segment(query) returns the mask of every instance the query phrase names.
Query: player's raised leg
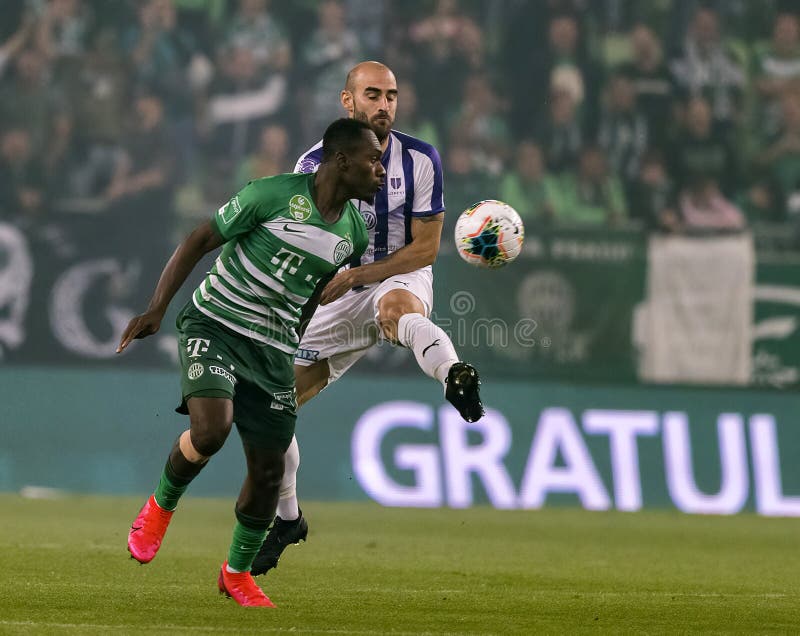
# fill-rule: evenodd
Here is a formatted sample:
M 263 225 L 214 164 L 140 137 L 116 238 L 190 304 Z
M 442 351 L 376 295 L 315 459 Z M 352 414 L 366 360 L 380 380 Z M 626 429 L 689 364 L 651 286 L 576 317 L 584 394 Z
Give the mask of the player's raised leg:
M 128 539 L 128 549 L 132 557 L 143 564 L 151 561 L 158 551 L 179 500 L 191 481 L 197 476 L 212 455 L 222 447 L 231 429 L 233 412 L 232 400 L 225 398 L 192 397 L 187 401 L 190 417 L 190 428 L 179 437 L 170 453 L 155 491 L 147 500 L 132 524 Z
M 253 580 L 251 569 L 255 557 L 262 545 L 275 512 L 284 465 L 284 449 L 261 448 L 244 443 L 248 471 L 235 508 L 236 522 L 227 560 L 221 566 L 218 582 L 219 591 L 232 598 L 241 606 L 258 607 L 276 607 Z
M 384 334 L 388 339 L 398 342 L 412 350 L 419 366 L 425 374 L 439 381 L 445 387 L 445 396 L 467 422 L 477 421 L 485 413 L 479 395 L 480 378 L 477 371 L 473 366 L 459 360 L 452 342 L 446 333 L 425 316 L 425 306 L 417 296 L 405 289 L 393 289 L 380 297 L 377 303 L 378 319 Z

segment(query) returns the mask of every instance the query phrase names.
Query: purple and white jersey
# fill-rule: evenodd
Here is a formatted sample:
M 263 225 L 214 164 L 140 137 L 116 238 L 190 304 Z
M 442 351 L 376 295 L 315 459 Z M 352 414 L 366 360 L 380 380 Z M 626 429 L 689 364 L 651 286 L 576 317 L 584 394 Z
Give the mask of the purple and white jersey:
M 386 171 L 385 186 L 378 191 L 372 204 L 357 200 L 353 201 L 365 222 L 369 235 L 369 246 L 361 258 L 350 262 L 351 267 L 381 259 L 412 241 L 411 230 L 411 218 L 437 214 L 444 211 L 442 168 L 438 152 L 432 145 L 398 131 L 391 131 L 387 148 L 380 159 Z M 295 167 L 295 172 L 309 173 L 317 170 L 322 158 L 322 142 L 320 141 L 300 157 Z

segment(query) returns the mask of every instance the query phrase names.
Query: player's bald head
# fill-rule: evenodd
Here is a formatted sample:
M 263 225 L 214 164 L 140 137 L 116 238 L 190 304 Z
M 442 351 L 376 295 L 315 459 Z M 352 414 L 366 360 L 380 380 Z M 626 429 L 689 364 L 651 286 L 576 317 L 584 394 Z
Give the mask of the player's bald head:
M 364 61 L 354 67 L 348 74 L 345 86 L 340 95 L 340 101 L 349 116 L 368 123 L 383 146 L 394 122 L 398 92 L 395 76 L 389 68 L 380 62 L 372 61 Z
M 347 75 L 345 85 L 345 90 L 355 93 L 359 87 L 379 79 L 384 81 L 388 79 L 393 83 L 397 83 L 393 73 L 386 65 L 376 61 L 364 61 L 353 67 Z

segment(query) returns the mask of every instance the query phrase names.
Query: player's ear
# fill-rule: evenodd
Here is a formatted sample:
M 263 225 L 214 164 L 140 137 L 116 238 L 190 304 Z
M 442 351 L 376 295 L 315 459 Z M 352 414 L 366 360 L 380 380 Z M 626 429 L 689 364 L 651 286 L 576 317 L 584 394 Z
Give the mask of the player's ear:
M 342 172 L 344 172 L 348 170 L 350 164 L 350 160 L 348 156 L 342 152 L 336 152 L 336 161 L 338 169 Z
M 353 95 L 350 91 L 346 90 L 342 90 L 340 94 L 340 101 L 343 107 L 347 112 L 350 117 L 352 117 L 354 109 Z

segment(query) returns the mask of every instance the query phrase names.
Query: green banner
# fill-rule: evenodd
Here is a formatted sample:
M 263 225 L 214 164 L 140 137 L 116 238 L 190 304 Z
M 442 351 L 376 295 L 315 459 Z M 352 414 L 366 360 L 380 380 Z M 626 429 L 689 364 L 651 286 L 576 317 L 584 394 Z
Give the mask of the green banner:
M 493 271 L 465 269 L 465 264 L 454 258 L 444 259 L 437 265 L 435 281 L 437 319 L 457 326 L 455 333 L 465 353 L 480 361 L 491 374 L 549 379 L 562 378 L 605 381 L 636 381 L 636 358 L 632 342 L 632 321 L 635 307 L 644 297 L 646 257 L 644 236 L 636 232 L 562 231 L 527 235 L 524 254 L 505 268 Z M 497 339 L 502 332 L 506 340 Z
M 443 400 L 440 387 L 429 379 L 345 377 L 301 409 L 297 430 L 302 460 L 298 481 L 300 499 L 350 500 L 371 499 L 388 506 L 465 507 L 484 503 L 499 508 L 531 509 L 560 503 L 589 509 L 634 511 L 644 508 L 672 508 L 689 513 L 734 514 L 748 509 L 765 515 L 800 516 L 800 468 L 795 460 L 800 439 L 797 398 L 790 394 L 751 390 L 654 389 L 506 381 L 487 373 L 482 390 L 488 413 L 477 423 L 467 423 Z M 0 371 L 4 434 L 0 455 L 0 490 L 17 490 L 29 485 L 83 492 L 146 493 L 153 489 L 174 439 L 187 425 L 187 419 L 172 412 L 178 392 L 177 373 L 27 370 Z M 244 457 L 234 432 L 225 446 L 191 486 L 190 495 L 236 496 L 244 475 Z
M 800 387 L 800 304 L 800 259 L 783 257 L 778 259 L 760 259 L 757 268 L 754 298 L 753 353 L 753 385 L 796 390 Z

